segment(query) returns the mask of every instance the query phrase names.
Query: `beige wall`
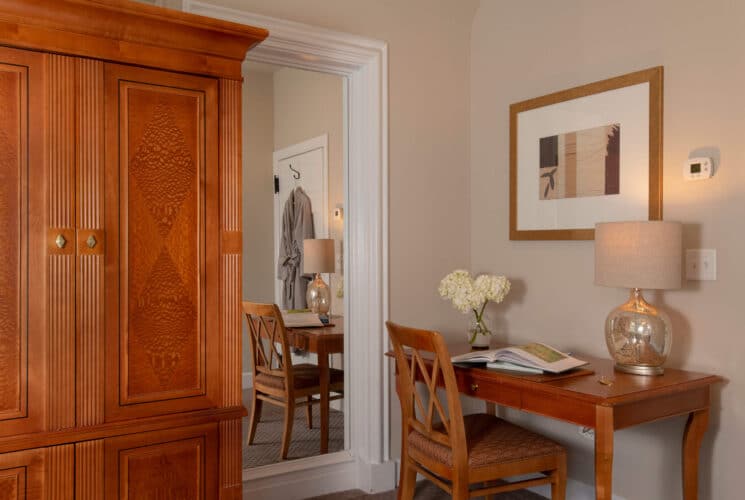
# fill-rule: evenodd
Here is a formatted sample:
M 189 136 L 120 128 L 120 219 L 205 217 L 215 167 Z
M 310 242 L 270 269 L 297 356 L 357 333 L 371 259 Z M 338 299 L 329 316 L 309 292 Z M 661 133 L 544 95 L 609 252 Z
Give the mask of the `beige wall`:
M 343 112 L 343 78 L 339 76 L 290 68 L 282 68 L 274 74 L 274 141 L 276 151 L 328 133 L 328 221 L 329 237 L 341 242 L 343 238 L 343 225 L 333 219 L 333 209 L 344 201 L 343 184 Z M 330 285 L 332 293 L 332 314 L 343 314 L 343 299 L 337 298 L 336 293 L 342 280 L 341 268 L 331 276 Z M 337 251 L 341 248 L 337 242 Z
M 273 104 L 273 78 L 270 72 L 247 71 L 244 63 L 243 106 L 243 260 L 243 299 L 270 303 L 274 301 L 273 212 L 274 207 L 273 180 L 274 123 Z M 243 359 L 243 370 L 247 373 L 250 369 L 249 347 L 244 334 Z M 247 332 L 247 324 L 243 321 L 243 329 Z
M 745 212 L 745 150 L 745 66 L 743 62 L 745 3 L 727 1 L 633 0 L 624 2 L 508 0 L 499 2 L 482 1 L 474 20 L 471 45 L 471 263 L 475 271 L 505 272 L 516 284 L 507 302 L 496 310 L 508 342 L 540 339 L 571 350 L 606 356 L 602 324 L 608 312 L 626 299 L 626 291 L 593 286 L 593 242 L 513 242 L 508 240 L 508 107 L 510 103 L 659 64 L 665 66 L 664 151 L 664 219 L 683 221 L 685 248 L 717 248 L 718 281 L 686 283 L 683 289 L 649 297 L 672 313 L 675 335 L 669 366 L 722 374 L 728 381 L 714 391 L 711 424 L 702 449 L 701 499 L 734 500 L 742 497 L 739 475 L 745 432 L 745 353 L 741 299 L 745 280 L 743 220 Z M 613 488 L 623 499 L 680 499 L 680 440 L 685 420 L 679 418 L 617 433 Z M 571 445 L 569 476 L 589 484 L 593 483 L 592 442 L 579 437 L 575 427 L 537 418 L 525 419 Z M 722 164 L 714 179 L 701 182 L 684 182 L 681 168 L 690 151 L 703 147 L 720 148 Z
M 273 302 L 275 273 L 273 263 L 274 258 L 273 247 L 274 232 L 273 225 L 274 196 L 273 185 L 274 119 L 273 99 L 274 93 L 272 72 L 246 71 L 244 67 L 243 103 L 243 142 L 244 146 L 243 165 L 243 235 L 244 244 L 243 265 L 243 297 L 247 300 L 263 302 Z

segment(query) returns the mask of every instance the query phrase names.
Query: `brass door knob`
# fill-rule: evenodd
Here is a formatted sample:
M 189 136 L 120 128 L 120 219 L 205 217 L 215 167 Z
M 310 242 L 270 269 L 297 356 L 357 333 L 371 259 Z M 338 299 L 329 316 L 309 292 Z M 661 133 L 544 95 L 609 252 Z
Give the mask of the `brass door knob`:
M 479 388 L 478 384 L 474 383 L 473 382 L 470 386 L 471 391 L 473 392 L 477 392 Z
M 61 249 L 65 247 L 67 243 L 67 241 L 63 235 L 62 234 L 58 234 L 55 240 L 57 247 Z

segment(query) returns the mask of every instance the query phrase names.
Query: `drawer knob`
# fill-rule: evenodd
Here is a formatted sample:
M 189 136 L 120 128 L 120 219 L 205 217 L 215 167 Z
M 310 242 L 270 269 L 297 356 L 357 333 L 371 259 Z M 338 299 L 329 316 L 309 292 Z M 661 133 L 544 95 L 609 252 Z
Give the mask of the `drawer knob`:
M 479 388 L 478 384 L 474 383 L 473 382 L 470 386 L 471 391 L 473 392 L 477 392 Z
M 57 247 L 61 249 L 65 247 L 67 243 L 66 239 L 62 234 L 58 234 L 55 240 Z

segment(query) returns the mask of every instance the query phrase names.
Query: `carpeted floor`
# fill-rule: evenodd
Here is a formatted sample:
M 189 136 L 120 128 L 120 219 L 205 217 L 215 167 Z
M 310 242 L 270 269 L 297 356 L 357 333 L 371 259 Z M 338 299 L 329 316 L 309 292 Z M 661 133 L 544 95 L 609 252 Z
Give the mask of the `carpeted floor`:
M 351 490 L 317 497 L 310 500 L 394 500 L 396 497 L 396 490 L 375 494 L 366 494 L 359 490 Z M 415 496 L 415 500 L 446 500 L 452 498 L 429 481 L 420 481 L 417 485 Z M 541 496 L 528 491 L 516 491 L 493 496 L 491 497 L 496 500 L 547 500 Z
M 243 467 L 256 467 L 280 462 L 279 455 L 283 424 L 283 409 L 264 403 L 262 413 L 262 418 L 257 427 L 254 443 L 249 447 L 243 442 Z M 318 405 L 314 405 L 314 429 L 308 429 L 305 417 L 305 407 L 296 410 L 292 439 L 288 455 L 288 460 L 319 455 L 320 431 L 318 425 L 320 418 Z M 359 490 L 351 490 L 313 498 L 313 500 L 393 500 L 397 497 L 395 490 L 376 494 L 367 494 Z M 329 452 L 341 451 L 344 446 L 344 413 L 331 409 L 330 420 Z M 427 480 L 418 483 L 415 496 L 416 500 L 446 500 L 451 497 Z M 526 491 L 517 491 L 491 497 L 496 500 L 546 500 L 542 496 Z M 244 404 L 249 411 L 251 406 L 250 391 L 244 391 Z M 248 418 L 243 420 L 243 437 L 247 435 Z
M 247 447 L 244 440 L 243 447 L 243 468 L 260 466 L 281 462 L 279 457 L 283 425 L 283 408 L 264 403 L 262 410 L 262 417 L 257 427 L 254 441 L 252 445 Z M 296 410 L 291 441 L 288 456 L 289 460 L 319 455 L 320 443 L 320 410 L 318 405 L 314 405 L 313 412 L 313 429 L 308 429 L 305 414 L 305 406 Z M 329 452 L 342 451 L 344 447 L 344 416 L 343 412 L 331 410 L 329 425 Z M 250 411 L 251 404 L 250 391 L 244 391 L 243 397 L 246 408 Z M 247 436 L 248 419 L 243 420 L 243 437 Z

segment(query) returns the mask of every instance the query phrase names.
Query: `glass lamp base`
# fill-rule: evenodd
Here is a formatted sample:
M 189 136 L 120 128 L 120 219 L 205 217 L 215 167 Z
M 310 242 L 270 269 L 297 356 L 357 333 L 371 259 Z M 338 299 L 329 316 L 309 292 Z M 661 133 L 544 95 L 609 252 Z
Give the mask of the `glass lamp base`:
M 615 368 L 620 371 L 641 375 L 660 375 L 664 373 L 663 365 L 670 351 L 672 339 L 672 333 L 670 320 L 667 314 L 647 303 L 644 299 L 640 289 L 634 288 L 631 292 L 629 300 L 612 311 L 606 319 L 605 330 L 606 341 L 609 352 L 615 362 Z
M 327 314 L 330 308 L 331 296 L 329 287 L 323 280 L 317 272 L 313 281 L 308 286 L 306 296 L 307 307 L 314 313 L 319 314 Z
M 617 363 L 614 365 L 615 370 L 628 373 L 639 375 L 660 375 L 664 374 L 664 369 L 661 365 L 656 367 L 650 366 L 628 365 Z

